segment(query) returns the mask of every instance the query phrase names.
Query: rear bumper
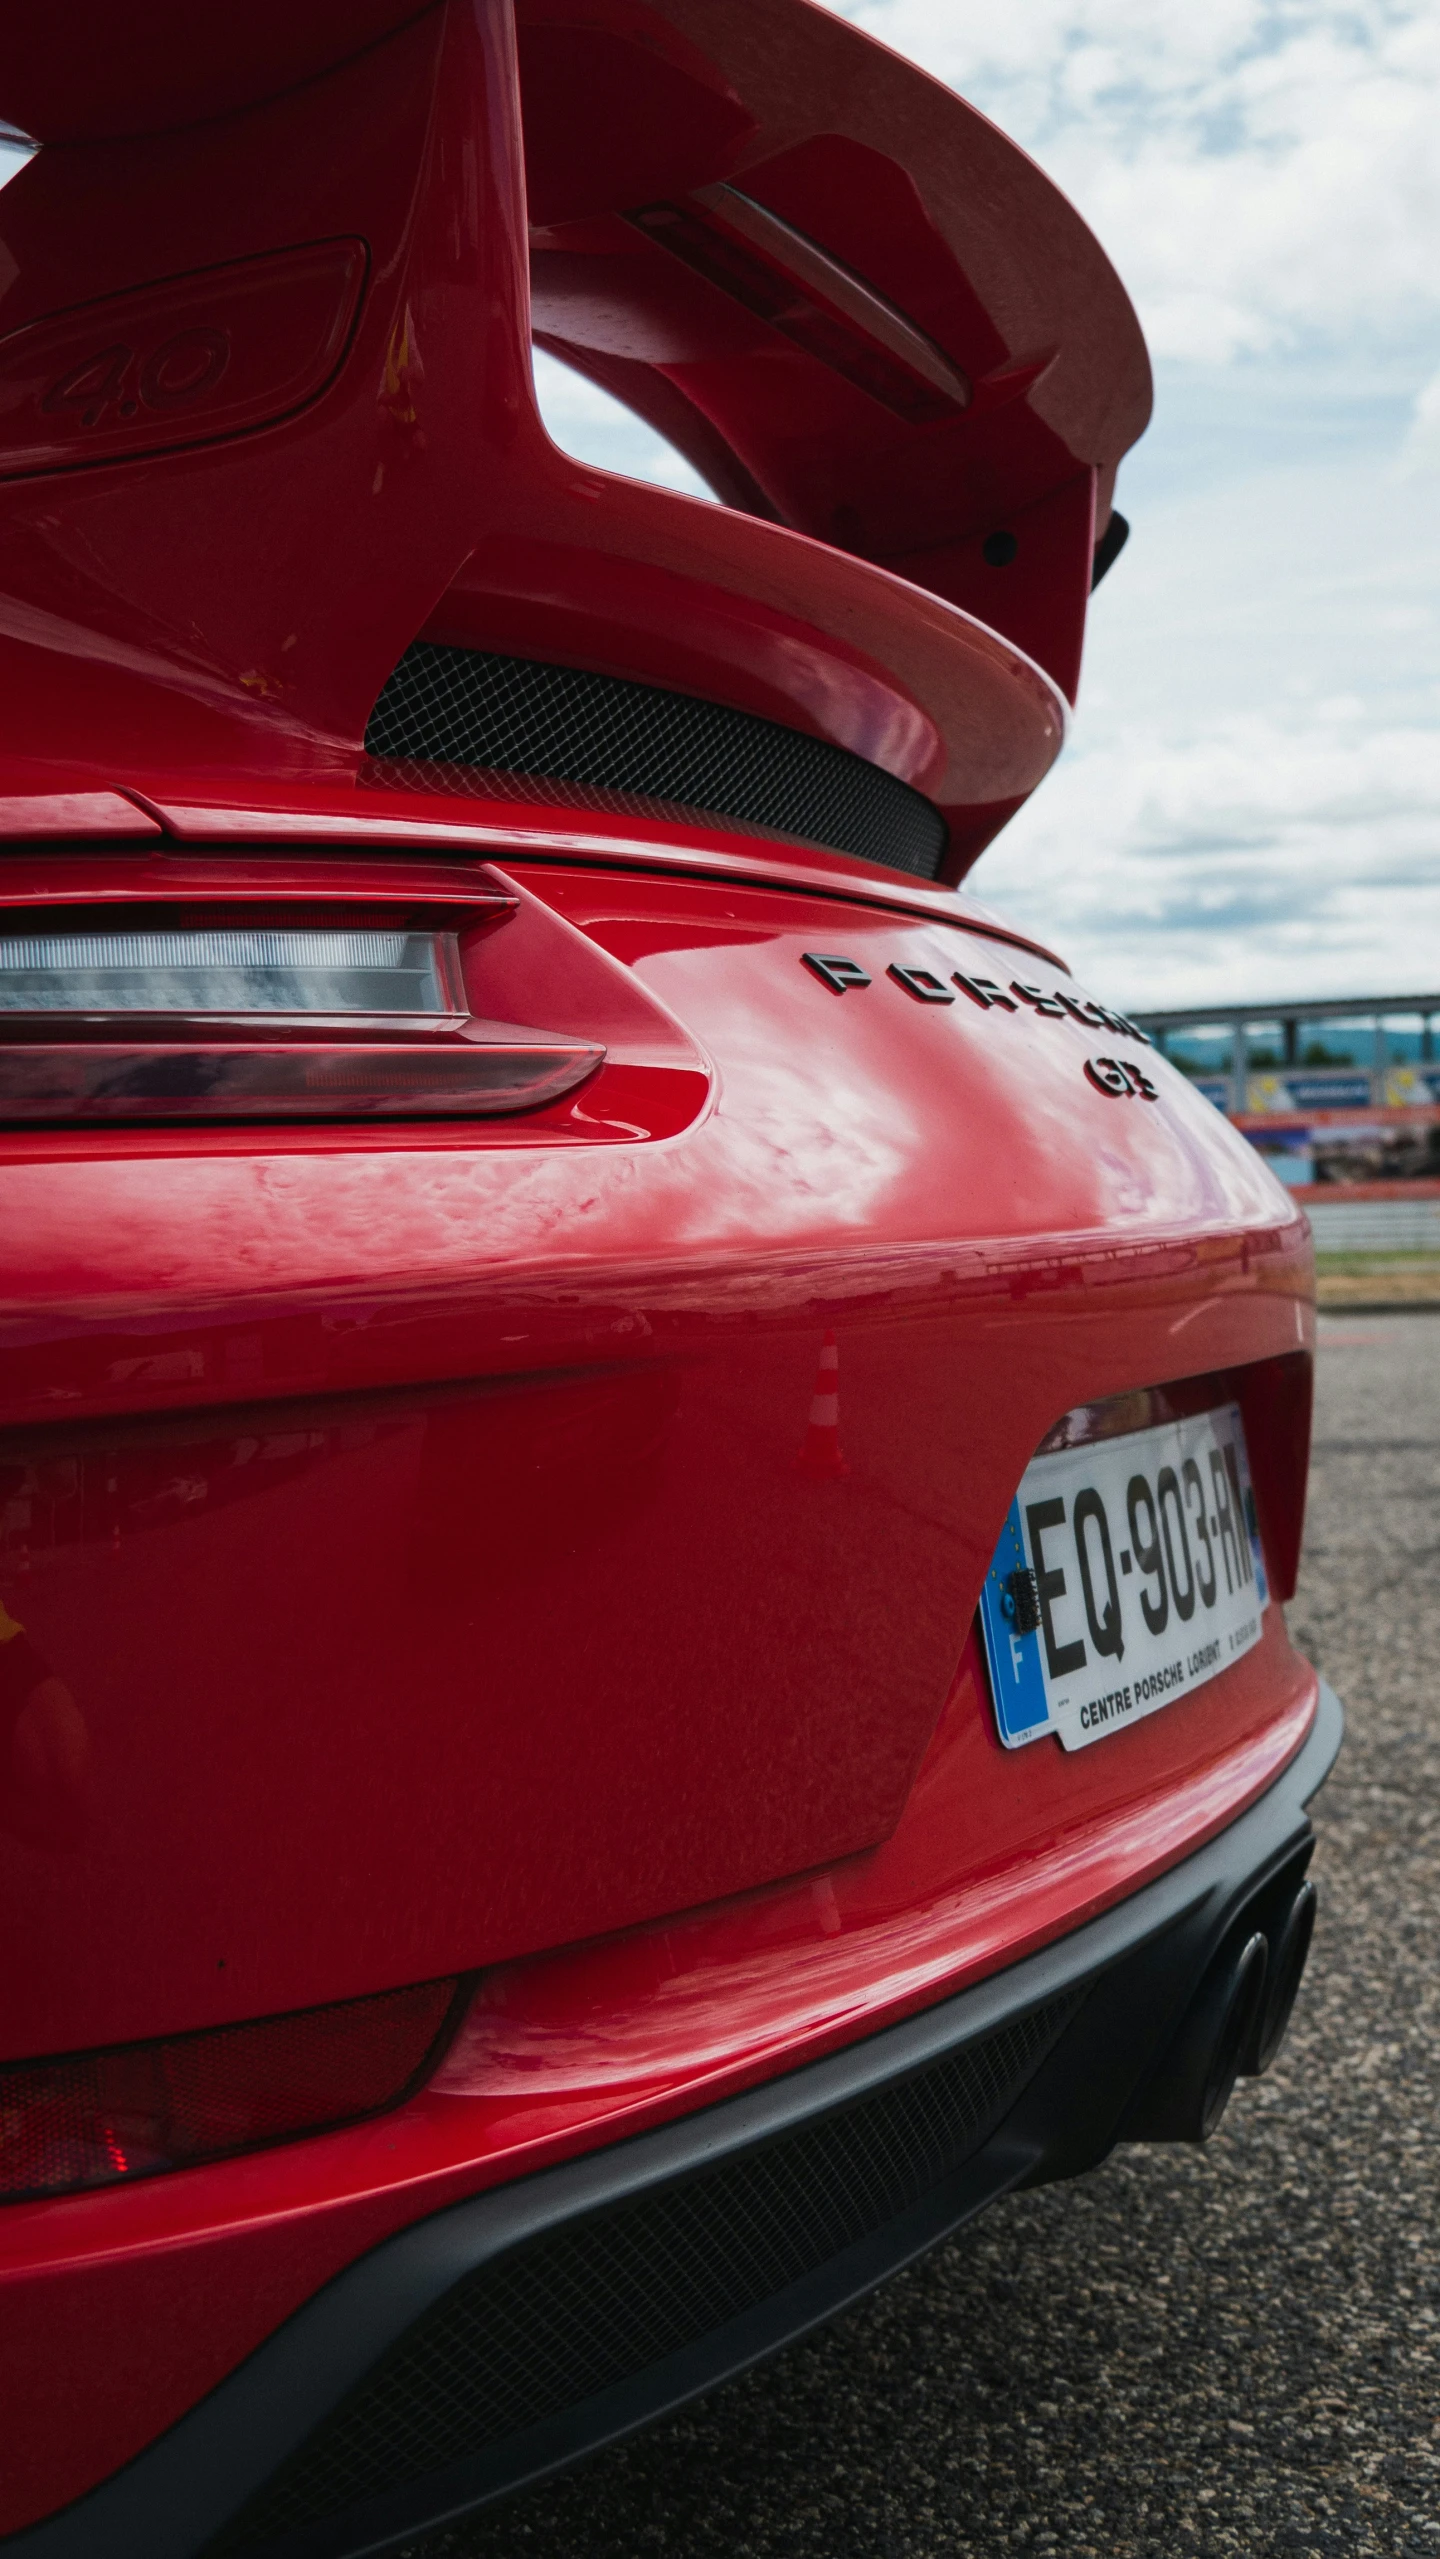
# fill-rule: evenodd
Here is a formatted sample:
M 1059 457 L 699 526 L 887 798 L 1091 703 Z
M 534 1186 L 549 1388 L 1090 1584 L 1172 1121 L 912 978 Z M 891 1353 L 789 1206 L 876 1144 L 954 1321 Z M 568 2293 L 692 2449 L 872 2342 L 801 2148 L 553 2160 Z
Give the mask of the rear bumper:
M 64 2512 L 3 2544 L 18 2559 L 337 2558 L 386 2548 L 540 2475 L 660 2414 L 828 2317 L 1007 2190 L 1076 2174 L 1106 2155 L 1216 1952 L 1284 1871 L 1302 1866 L 1312 1842 L 1305 1811 L 1340 1747 L 1342 1709 L 1325 1687 L 1308 1740 L 1268 1792 L 1204 1848 L 1090 1924 L 960 1995 L 810 2066 L 664 2127 L 437 2214 L 376 2248 L 321 2291 L 217 2390 L 119 2474 Z

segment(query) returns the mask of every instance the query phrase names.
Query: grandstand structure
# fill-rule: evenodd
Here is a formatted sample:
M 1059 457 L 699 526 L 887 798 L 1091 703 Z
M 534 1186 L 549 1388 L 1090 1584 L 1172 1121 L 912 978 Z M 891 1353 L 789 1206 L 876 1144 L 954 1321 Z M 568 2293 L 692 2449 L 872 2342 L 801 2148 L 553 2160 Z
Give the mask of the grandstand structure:
M 1396 996 L 1200 1006 L 1134 1013 L 1161 1050 L 1190 1075 L 1233 1117 L 1272 1109 L 1424 1105 L 1440 1098 L 1440 1069 L 1435 1026 L 1440 1020 L 1440 992 Z
M 1134 1017 L 1168 1056 L 1245 1132 L 1289 1187 L 1326 1205 L 1327 1223 L 1346 1197 L 1356 1213 L 1368 1203 L 1416 1203 L 1405 1215 L 1425 1225 L 1425 1244 L 1440 1244 L 1440 991 L 1389 996 L 1196 1006 L 1137 1012 Z

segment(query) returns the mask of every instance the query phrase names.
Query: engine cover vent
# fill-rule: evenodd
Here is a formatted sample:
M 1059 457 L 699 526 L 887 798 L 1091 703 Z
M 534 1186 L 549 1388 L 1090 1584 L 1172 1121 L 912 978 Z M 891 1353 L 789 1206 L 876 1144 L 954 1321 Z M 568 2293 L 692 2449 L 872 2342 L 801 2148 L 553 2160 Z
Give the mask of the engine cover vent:
M 369 719 L 364 746 L 372 757 L 454 763 L 634 793 L 740 823 L 779 831 L 925 879 L 936 877 L 948 836 L 938 809 L 911 787 L 850 751 L 736 709 L 613 676 L 419 640 L 408 648 L 387 681 Z

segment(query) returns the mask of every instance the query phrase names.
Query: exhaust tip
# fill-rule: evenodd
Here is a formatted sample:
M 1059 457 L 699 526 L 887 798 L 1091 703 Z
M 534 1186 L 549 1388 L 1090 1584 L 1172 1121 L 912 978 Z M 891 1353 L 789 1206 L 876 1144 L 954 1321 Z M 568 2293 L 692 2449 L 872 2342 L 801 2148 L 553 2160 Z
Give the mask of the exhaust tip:
M 1221 1949 L 1205 1975 L 1164 2058 L 1139 2097 L 1122 2137 L 1140 2141 L 1205 2143 L 1217 2128 L 1248 2053 L 1255 2048 L 1265 2020 L 1269 1949 L 1265 1933 L 1259 1930 Z
M 1268 2070 L 1281 2048 L 1290 2023 L 1312 1941 L 1318 1906 L 1316 1887 L 1309 1879 L 1300 1882 L 1269 1933 L 1269 1960 L 1263 2001 L 1244 2049 L 1239 2069 L 1244 2076 L 1259 2076 Z

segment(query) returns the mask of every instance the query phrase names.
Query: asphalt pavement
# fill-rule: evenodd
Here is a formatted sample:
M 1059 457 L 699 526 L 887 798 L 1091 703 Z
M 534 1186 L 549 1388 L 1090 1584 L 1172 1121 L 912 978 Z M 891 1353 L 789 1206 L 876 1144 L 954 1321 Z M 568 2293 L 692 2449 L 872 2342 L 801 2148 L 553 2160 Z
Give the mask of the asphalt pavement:
M 1316 1810 L 1322 1918 L 1295 2028 L 1269 2078 L 1243 2087 L 1207 2150 L 1127 2150 L 1082 2181 L 1007 2201 L 840 2321 L 664 2425 L 467 2525 L 416 2544 L 411 2559 L 848 2559 L 988 2559 L 1001 2552 L 1132 2555 L 1370 2553 L 1440 2559 L 1440 2143 L 1440 1701 L 1440 1319 L 1422 1314 L 1336 1320 L 1322 1326 L 1315 1457 L 1304 1573 L 1290 1623 L 1348 1705 L 1348 1745 Z

